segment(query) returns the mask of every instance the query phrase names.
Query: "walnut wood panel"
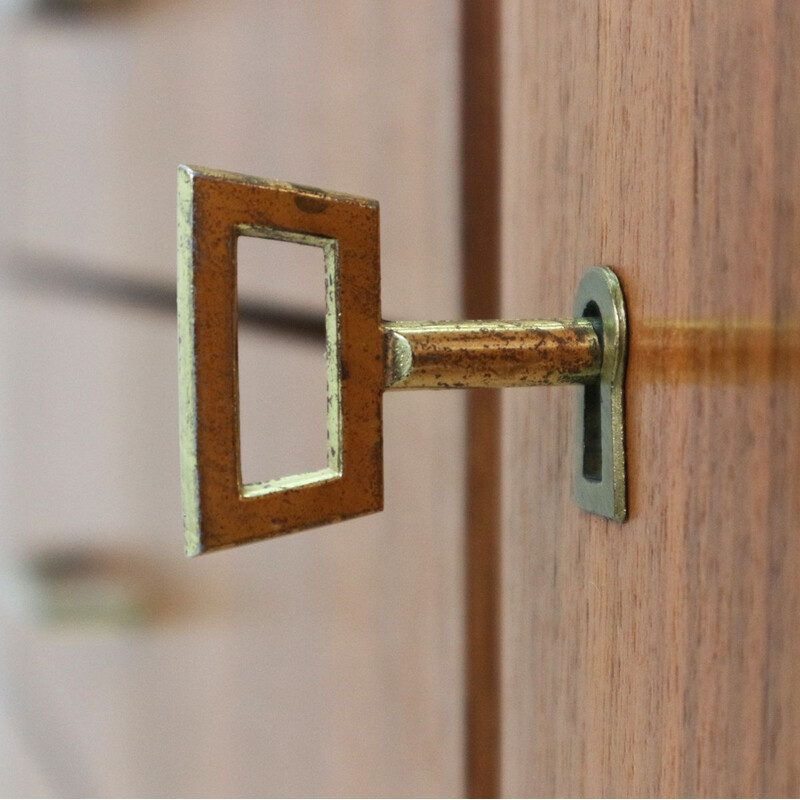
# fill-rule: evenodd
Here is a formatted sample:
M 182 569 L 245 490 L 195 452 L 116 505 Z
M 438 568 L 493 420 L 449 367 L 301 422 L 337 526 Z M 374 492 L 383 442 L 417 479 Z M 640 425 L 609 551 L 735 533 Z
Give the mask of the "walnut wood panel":
M 508 393 L 503 402 L 502 665 L 502 790 L 509 795 L 785 796 L 800 792 L 800 537 L 800 270 L 800 105 L 800 5 L 769 0 L 724 2 L 509 2 L 503 6 L 503 269 L 503 315 L 553 314 L 569 305 L 580 274 L 591 264 L 611 264 L 621 277 L 629 308 L 630 352 L 627 404 L 630 521 L 622 526 L 582 514 L 570 500 L 571 392 L 557 389 Z

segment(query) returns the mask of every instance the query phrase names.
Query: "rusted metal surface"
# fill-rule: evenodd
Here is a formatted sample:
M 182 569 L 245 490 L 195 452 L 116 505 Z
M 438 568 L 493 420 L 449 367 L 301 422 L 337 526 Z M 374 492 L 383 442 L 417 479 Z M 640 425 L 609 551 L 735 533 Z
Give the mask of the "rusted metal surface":
M 181 454 L 186 549 L 189 555 L 294 531 L 380 510 L 383 504 L 382 433 L 383 350 L 380 311 L 379 219 L 377 203 L 359 198 L 199 168 L 179 168 L 179 250 L 178 293 Z M 241 474 L 237 358 L 236 240 L 241 234 L 321 246 L 325 253 L 326 323 L 328 363 L 328 463 L 326 469 L 259 484 L 243 484 Z
M 584 318 L 557 320 L 544 320 L 437 322 L 384 322 L 385 377 L 387 389 L 495 388 L 584 383 L 599 376 L 601 367 L 602 347 L 592 321 Z

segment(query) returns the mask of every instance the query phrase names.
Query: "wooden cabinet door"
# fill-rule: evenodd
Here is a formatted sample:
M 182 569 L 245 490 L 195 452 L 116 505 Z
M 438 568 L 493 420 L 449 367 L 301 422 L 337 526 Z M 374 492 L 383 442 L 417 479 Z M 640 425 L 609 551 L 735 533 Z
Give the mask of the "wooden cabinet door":
M 557 316 L 569 310 L 579 278 L 591 264 L 610 264 L 621 277 L 628 304 L 630 341 L 626 399 L 630 518 L 620 526 L 577 510 L 570 497 L 573 398 L 567 390 L 513 390 L 501 398 L 496 636 L 500 735 L 494 742 L 499 768 L 497 787 L 504 795 L 783 796 L 800 792 L 800 275 L 800 4 L 770 0 L 715 2 L 588 2 L 507 0 L 499 8 L 499 229 L 501 312 L 504 317 Z

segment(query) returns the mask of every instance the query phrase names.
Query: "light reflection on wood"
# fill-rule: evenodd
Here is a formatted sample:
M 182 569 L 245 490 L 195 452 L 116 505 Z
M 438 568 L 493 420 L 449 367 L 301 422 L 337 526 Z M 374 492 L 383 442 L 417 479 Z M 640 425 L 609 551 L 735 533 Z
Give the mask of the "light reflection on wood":
M 702 320 L 684 321 L 653 320 L 631 324 L 629 348 L 629 374 L 635 372 L 639 380 L 655 383 L 696 383 L 700 384 L 719 383 L 749 384 L 756 382 L 779 380 L 800 381 L 800 320 L 778 324 L 767 322 L 738 322 L 730 320 Z

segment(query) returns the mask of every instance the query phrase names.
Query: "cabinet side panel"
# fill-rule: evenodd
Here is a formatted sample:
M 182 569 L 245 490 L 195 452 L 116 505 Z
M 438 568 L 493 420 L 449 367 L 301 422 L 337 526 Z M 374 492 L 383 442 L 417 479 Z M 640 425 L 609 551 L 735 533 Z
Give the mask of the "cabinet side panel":
M 510 795 L 788 796 L 800 792 L 800 686 L 792 673 L 800 647 L 800 541 L 797 537 L 800 406 L 800 297 L 796 255 L 800 248 L 798 159 L 800 70 L 796 46 L 800 20 L 795 4 L 766 1 L 729 3 L 507 2 L 503 6 L 502 316 L 551 315 L 569 308 L 580 275 L 590 264 L 610 264 L 620 275 L 628 303 L 630 347 L 626 396 L 630 519 L 622 527 L 575 510 L 570 499 L 572 400 L 569 391 L 509 393 L 503 401 L 502 683 L 503 792 Z

